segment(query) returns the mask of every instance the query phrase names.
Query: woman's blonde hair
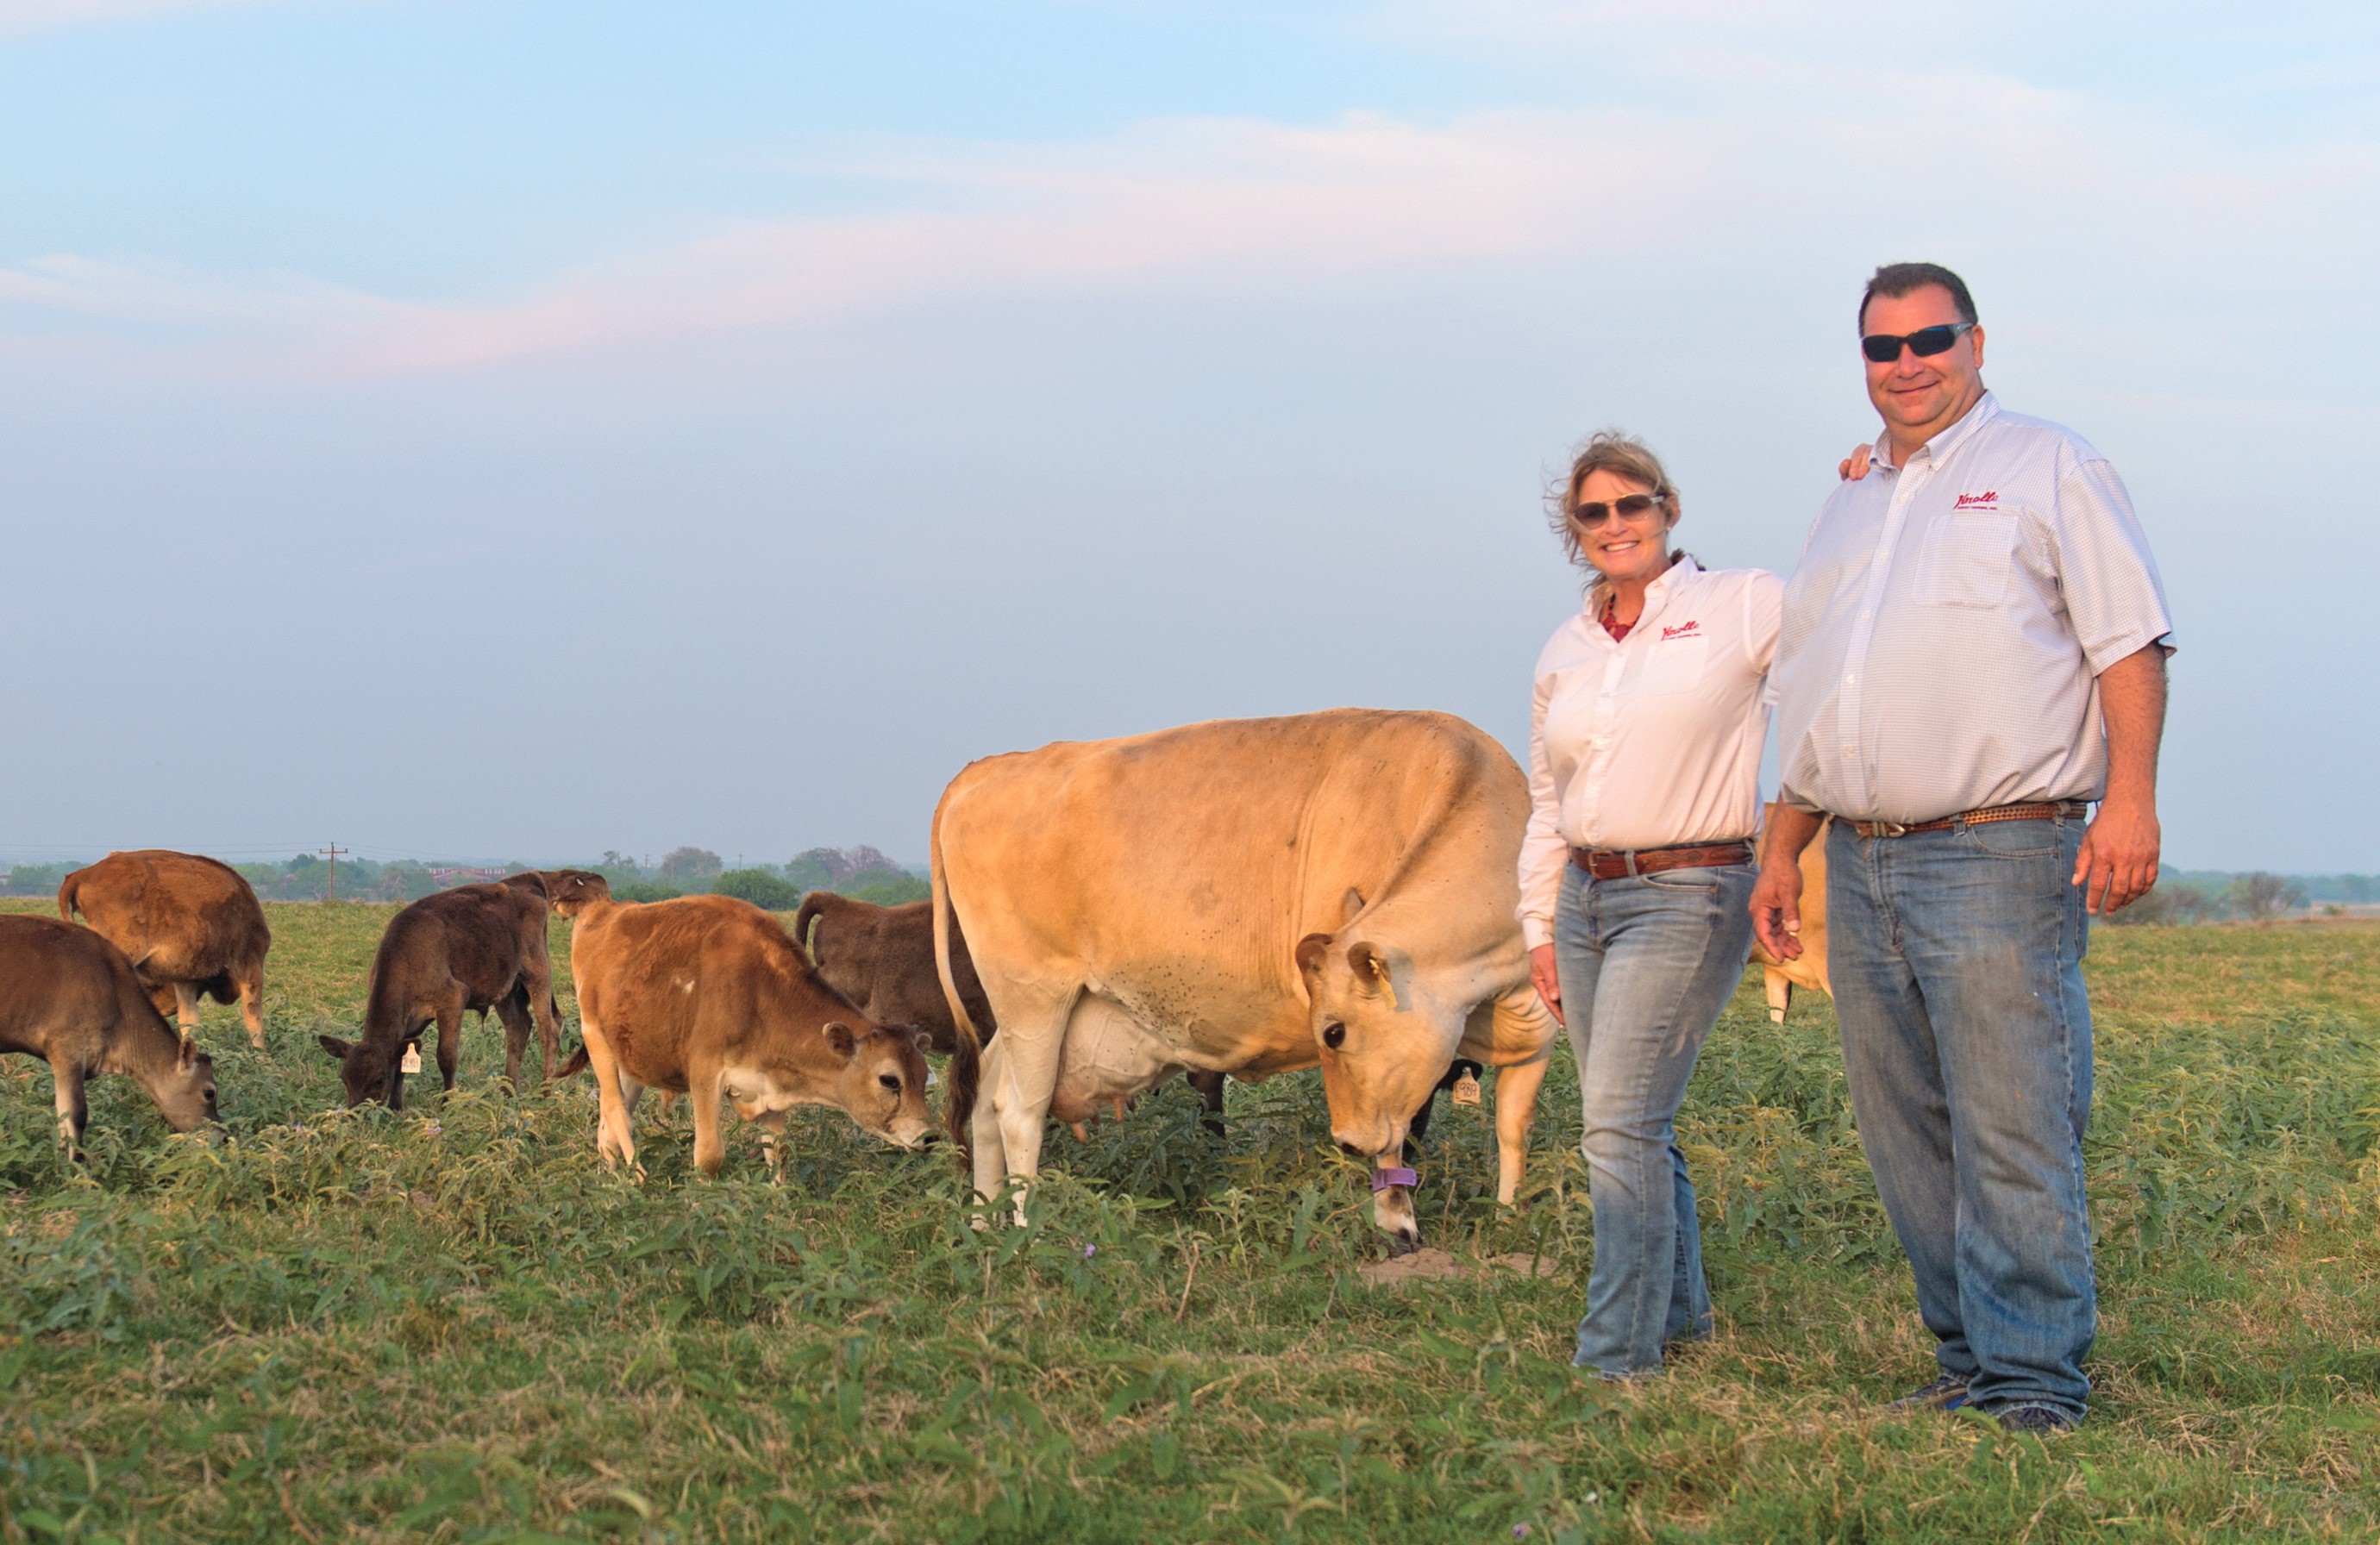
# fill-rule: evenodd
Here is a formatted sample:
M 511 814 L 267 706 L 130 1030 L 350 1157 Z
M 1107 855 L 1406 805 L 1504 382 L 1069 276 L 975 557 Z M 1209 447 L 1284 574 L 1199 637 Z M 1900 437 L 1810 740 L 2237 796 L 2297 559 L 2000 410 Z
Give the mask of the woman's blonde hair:
M 1658 456 L 1640 440 L 1620 429 L 1609 428 L 1596 432 L 1574 455 L 1566 477 L 1548 490 L 1549 524 L 1563 542 L 1567 556 L 1574 565 L 1593 570 L 1586 558 L 1575 517 L 1585 479 L 1595 471 L 1605 471 L 1640 484 L 1654 494 L 1672 525 L 1679 512 L 1677 493 Z

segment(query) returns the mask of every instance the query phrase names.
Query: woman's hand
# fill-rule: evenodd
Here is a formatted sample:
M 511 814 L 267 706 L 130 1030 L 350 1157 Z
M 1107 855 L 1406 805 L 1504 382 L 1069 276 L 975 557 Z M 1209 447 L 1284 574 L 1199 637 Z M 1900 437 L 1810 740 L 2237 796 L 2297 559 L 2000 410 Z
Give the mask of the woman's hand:
M 1529 952 L 1529 962 L 1532 984 L 1548 1010 L 1560 1023 L 1567 1025 L 1561 1006 L 1560 981 L 1553 945 L 1548 944 L 1534 948 Z
M 1839 464 L 1839 479 L 1843 480 L 1862 480 L 1871 466 L 1872 446 L 1864 443 L 1854 448 L 1853 452 Z

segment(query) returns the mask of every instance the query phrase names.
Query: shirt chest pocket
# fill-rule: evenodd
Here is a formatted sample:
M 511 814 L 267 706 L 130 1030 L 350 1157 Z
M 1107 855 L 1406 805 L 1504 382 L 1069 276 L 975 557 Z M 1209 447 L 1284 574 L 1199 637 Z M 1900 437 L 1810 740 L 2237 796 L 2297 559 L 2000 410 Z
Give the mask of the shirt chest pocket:
M 1702 683 L 1709 663 L 1711 640 L 1704 635 L 1652 640 L 1641 662 L 1623 685 L 1622 695 L 1658 696 L 1692 692 Z
M 1912 597 L 1918 604 L 1985 607 L 2001 605 L 2007 598 L 2019 530 L 2016 515 L 1999 511 L 1966 511 L 1938 515 L 1925 536 Z

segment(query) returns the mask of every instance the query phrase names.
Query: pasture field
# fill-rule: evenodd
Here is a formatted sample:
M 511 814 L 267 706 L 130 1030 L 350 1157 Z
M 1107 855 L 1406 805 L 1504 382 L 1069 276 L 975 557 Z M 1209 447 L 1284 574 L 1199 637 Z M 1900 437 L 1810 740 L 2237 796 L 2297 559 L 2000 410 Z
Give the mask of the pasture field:
M 642 1183 L 600 1165 L 589 1081 L 503 1093 L 498 1027 L 470 1030 L 456 1095 L 416 1077 L 405 1113 L 344 1111 L 317 1031 L 352 1034 L 385 906 L 273 904 L 267 1053 L 249 1051 L 233 1008 L 206 1009 L 232 1142 L 173 1137 L 126 1080 L 94 1083 L 89 1176 L 70 1174 L 54 1151 L 47 1070 L 20 1057 L 0 1071 L 0 1533 L 8 1540 L 455 1539 L 1318 1540 L 2242 1540 L 2380 1539 L 2380 925 L 2103 930 L 2092 940 L 2100 1076 L 2090 1152 L 2104 1302 L 2094 1419 L 2061 1442 L 2008 1438 L 1978 1418 L 1881 1417 L 1876 1401 L 1932 1376 L 1907 1277 L 1860 1158 L 1823 998 L 1770 1026 L 1752 975 L 1708 1044 L 1686 1110 L 1719 1331 L 1656 1382 L 1591 1384 L 1567 1366 L 1592 1245 L 1567 1053 L 1547 1085 L 1522 1209 L 1498 1214 L 1491 1132 L 1478 1109 L 1441 1110 L 1421 1202 L 1427 1238 L 1475 1265 L 1467 1277 L 1369 1287 L 1364 1175 L 1330 1151 L 1318 1079 L 1232 1088 L 1230 1139 L 1210 1143 L 1179 1087 L 1079 1142 L 1060 1132 L 1033 1228 L 976 1232 L 952 1153 L 882 1148 L 832 1111 L 799 1114 L 786 1185 L 767 1184 L 754 1131 L 734 1125 L 722 1179 L 694 1174 L 686 1111 L 641 1113 Z M 1553 1263 L 1550 1276 L 1487 1262 L 1512 1254 Z

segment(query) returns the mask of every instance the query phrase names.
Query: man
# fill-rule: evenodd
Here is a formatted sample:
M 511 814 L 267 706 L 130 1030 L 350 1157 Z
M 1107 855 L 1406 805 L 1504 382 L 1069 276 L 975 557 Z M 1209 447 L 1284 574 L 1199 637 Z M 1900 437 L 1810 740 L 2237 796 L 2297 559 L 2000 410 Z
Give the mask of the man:
M 2053 1433 L 2082 1418 L 2090 1386 L 2080 1367 L 2095 1335 L 2095 1298 L 2081 1153 L 2092 1088 L 2091 1029 L 2081 968 L 2090 912 L 2118 910 L 2154 886 L 2160 845 L 2154 791 L 2171 627 L 2153 560 L 2118 475 L 2087 443 L 2059 426 L 2003 412 L 1981 381 L 1985 336 L 1963 281 L 1933 264 L 1890 264 L 1876 272 L 1859 308 L 1869 396 L 1885 422 L 1871 474 L 1841 484 L 1818 515 L 1787 593 L 1775 680 L 1782 781 L 1751 904 L 1758 937 L 1783 960 L 1799 955 L 1799 857 L 1828 815 L 1829 969 L 1855 1114 L 1882 1200 L 1912 1265 L 1923 1319 L 1938 1339 L 1939 1378 L 1894 1404 L 1900 1409 L 1973 1405 L 2012 1430 Z

